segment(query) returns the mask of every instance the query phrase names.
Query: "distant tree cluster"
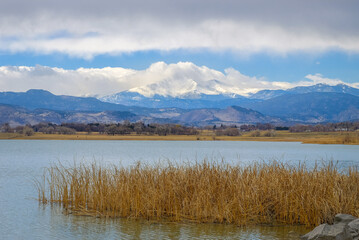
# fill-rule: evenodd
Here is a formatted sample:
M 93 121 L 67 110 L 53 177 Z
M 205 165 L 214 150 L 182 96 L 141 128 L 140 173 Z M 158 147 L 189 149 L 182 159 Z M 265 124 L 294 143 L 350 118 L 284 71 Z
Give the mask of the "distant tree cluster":
M 31 136 L 32 135 L 36 132 L 41 132 L 47 134 L 74 134 L 77 132 L 74 129 L 60 125 L 58 125 L 50 123 L 41 123 L 34 125 L 18 126 L 13 128 L 12 129 L 8 123 L 6 123 L 1 126 L 1 132 L 12 133 L 18 133 L 23 134 L 27 136 Z
M 34 131 L 37 132 L 41 132 L 47 134 L 69 134 L 67 135 L 75 134 L 76 132 L 76 130 L 70 127 L 69 127 L 62 125 L 58 125 L 50 123 L 41 123 L 31 126 Z
M 122 123 L 106 125 L 104 129 L 104 133 L 111 135 L 124 135 L 134 133 L 138 134 L 151 135 L 157 135 L 161 136 L 172 135 L 196 135 L 199 133 L 197 129 L 193 127 L 188 127 L 177 124 L 145 124 L 141 122 L 131 123 L 126 121 Z
M 206 130 L 212 132 L 217 136 L 241 136 L 241 134 L 240 129 L 236 126 L 238 125 L 225 125 L 221 124 L 220 126 L 215 125 L 211 126 L 206 126 L 199 129 L 204 130 Z
M 4 123 L 6 124 L 1 125 L 0 130 L 1 130 L 0 132 L 13 133 L 15 132 L 26 135 L 27 136 L 32 136 L 34 133 L 35 132 L 31 126 L 31 125 L 22 126 L 18 126 L 12 129 L 8 123 Z
M 171 135 L 197 135 L 199 132 L 197 128 L 193 127 L 188 127 L 177 124 L 145 124 L 141 122 L 131 123 L 129 121 L 125 121 L 122 123 L 105 124 L 101 123 L 91 123 L 87 124 L 81 123 L 64 123 L 59 125 L 51 123 L 41 123 L 33 125 L 19 126 L 12 129 L 8 123 L 3 124 L 1 127 L 2 132 L 12 133 L 16 132 L 19 133 L 23 133 L 25 130 L 30 131 L 31 128 L 32 133 L 37 132 L 41 132 L 47 134 L 76 134 L 76 132 L 86 132 L 88 133 L 97 132 L 101 134 L 116 135 L 136 134 L 151 135 L 158 135 L 162 136 Z
M 240 131 L 246 132 L 260 130 L 274 130 L 272 129 L 281 130 L 286 130 L 284 129 L 275 129 L 277 128 L 273 125 L 269 123 L 258 123 L 256 124 L 244 124 L 240 126 Z
M 290 127 L 289 130 L 291 132 L 325 132 L 344 131 L 355 131 L 359 129 L 359 122 L 342 122 L 338 123 L 329 123 L 325 124 L 309 125 L 304 125 L 300 124 Z
M 240 136 L 241 134 L 241 133 L 238 128 L 234 127 L 228 127 L 226 128 L 221 129 L 221 128 L 215 130 L 216 137 L 217 136 Z
M 251 132 L 250 136 L 253 137 L 275 137 L 277 134 L 275 130 L 271 129 L 269 130 L 268 130 L 264 132 L 258 131 L 260 130 L 255 130 Z
M 89 124 L 81 123 L 64 123 L 60 125 L 66 127 L 73 129 L 77 132 L 85 132 L 89 133 L 94 132 L 104 133 L 106 125 L 105 124 L 97 123 L 87 123 Z

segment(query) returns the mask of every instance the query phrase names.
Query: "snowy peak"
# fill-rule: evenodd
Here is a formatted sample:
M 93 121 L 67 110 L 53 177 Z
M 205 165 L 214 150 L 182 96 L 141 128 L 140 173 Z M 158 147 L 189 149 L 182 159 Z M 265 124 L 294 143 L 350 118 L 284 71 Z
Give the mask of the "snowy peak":
M 223 106 L 236 105 L 240 104 L 244 102 L 248 101 L 248 99 L 244 97 L 232 94 L 220 94 L 212 95 L 195 92 L 186 94 L 179 97 L 164 96 L 156 94 L 151 97 L 144 96 L 139 93 L 135 92 L 124 91 L 116 94 L 100 98 L 101 101 L 113 103 L 118 103 L 129 106 L 137 106 L 155 108 L 170 108 L 175 107 L 184 109 L 203 108 L 223 108 Z
M 135 92 L 139 93 L 144 96 L 148 97 L 152 97 L 156 94 L 158 95 L 165 96 L 178 97 L 178 96 L 194 92 L 196 91 L 198 83 L 191 79 L 183 79 L 182 81 L 178 81 L 173 79 L 166 79 L 160 82 L 151 84 L 146 86 L 135 88 L 130 89 L 129 92 Z
M 198 81 L 188 78 L 182 79 L 166 79 L 159 82 L 151 84 L 146 86 L 129 89 L 128 92 L 135 92 L 140 94 L 146 97 L 153 97 L 154 95 L 158 95 L 168 97 L 177 97 L 182 98 L 195 97 L 201 94 L 211 95 L 228 94 L 236 94 L 236 88 L 220 81 L 215 79 L 206 81 Z

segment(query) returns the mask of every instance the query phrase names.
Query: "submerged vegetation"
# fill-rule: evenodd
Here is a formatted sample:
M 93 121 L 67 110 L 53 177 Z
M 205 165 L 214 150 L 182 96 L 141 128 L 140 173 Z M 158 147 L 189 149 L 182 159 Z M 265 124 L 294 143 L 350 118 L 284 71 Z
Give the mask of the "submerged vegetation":
M 67 213 L 100 217 L 142 218 L 153 220 L 186 221 L 208 223 L 225 223 L 241 225 L 252 224 L 269 224 L 273 223 L 315 225 L 325 222 L 332 222 L 336 213 L 347 213 L 359 217 L 359 173 L 357 167 L 351 167 L 342 171 L 334 162 L 309 168 L 304 164 L 293 166 L 281 162 L 261 163 L 255 163 L 248 166 L 233 165 L 220 161 L 205 161 L 201 162 L 181 164 L 176 164 L 169 162 L 165 164 L 145 165 L 138 163 L 127 168 L 113 165 L 104 167 L 96 163 L 90 165 L 82 164 L 75 164 L 69 168 L 57 163 L 45 171 L 42 180 L 38 181 L 39 201 L 43 203 L 57 203 L 63 206 Z

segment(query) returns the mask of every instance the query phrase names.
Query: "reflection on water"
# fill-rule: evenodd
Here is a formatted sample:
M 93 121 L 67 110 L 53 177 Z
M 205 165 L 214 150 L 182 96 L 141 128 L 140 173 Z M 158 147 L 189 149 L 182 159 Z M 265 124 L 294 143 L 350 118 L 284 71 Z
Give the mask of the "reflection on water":
M 121 219 L 103 219 L 88 217 L 82 217 L 63 214 L 61 208 L 49 205 L 45 206 L 39 204 L 36 199 L 37 193 L 33 183 L 33 178 L 41 176 L 43 169 L 58 161 L 66 165 L 75 159 L 92 162 L 94 158 L 101 164 L 121 163 L 125 166 L 131 165 L 136 161 L 151 163 L 160 159 L 168 159 L 180 163 L 184 161 L 201 160 L 205 157 L 221 159 L 223 157 L 227 162 L 235 164 L 242 163 L 250 163 L 254 161 L 273 159 L 294 163 L 306 160 L 309 164 L 316 160 L 338 160 L 340 165 L 353 164 L 359 164 L 359 146 L 329 145 L 305 145 L 298 143 L 244 142 L 204 142 L 200 141 L 190 142 L 140 141 L 82 141 L 0 140 L 0 239 L 136 239 L 296 239 L 309 230 L 302 226 L 262 227 L 251 227 L 243 228 L 231 225 L 211 224 L 200 224 L 158 223 Z
M 63 239 L 155 239 L 254 239 L 299 239 L 300 235 L 304 234 L 310 230 L 302 226 L 262 226 L 240 227 L 232 225 L 218 224 L 175 223 L 167 222 L 156 222 L 143 220 L 100 218 L 78 216 L 68 215 L 64 215 L 59 207 L 55 205 L 51 207 L 49 207 L 51 214 L 51 228 L 48 236 Z M 39 210 L 44 211 L 44 209 Z

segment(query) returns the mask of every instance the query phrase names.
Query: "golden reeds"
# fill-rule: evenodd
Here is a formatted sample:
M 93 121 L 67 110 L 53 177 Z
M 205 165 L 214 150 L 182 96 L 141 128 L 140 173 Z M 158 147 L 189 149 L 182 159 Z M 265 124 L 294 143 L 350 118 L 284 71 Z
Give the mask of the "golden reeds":
M 88 165 L 83 164 L 75 165 L 69 168 L 56 164 L 45 171 L 42 181 L 38 181 L 39 199 L 42 203 L 55 202 L 60 204 L 71 213 L 101 217 L 114 217 L 141 218 L 157 220 L 164 219 L 172 221 L 186 221 L 220 223 L 230 223 L 239 225 L 252 224 L 273 223 L 317 225 L 323 222 L 331 222 L 336 213 L 346 213 L 359 216 L 359 173 L 357 168 L 349 168 L 344 171 L 340 171 L 336 164 L 329 163 L 321 167 L 315 166 L 309 169 L 304 163 L 294 167 L 287 164 L 274 161 L 270 163 L 255 163 L 248 166 L 237 166 L 228 164 L 223 161 L 205 161 L 195 163 L 177 164 L 172 163 L 149 165 L 138 164 L 126 168 L 114 166 L 104 167 L 95 163 Z

